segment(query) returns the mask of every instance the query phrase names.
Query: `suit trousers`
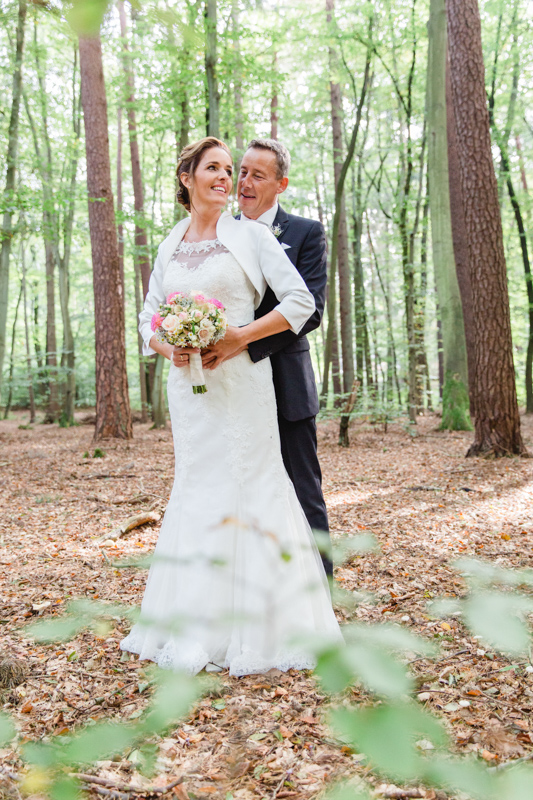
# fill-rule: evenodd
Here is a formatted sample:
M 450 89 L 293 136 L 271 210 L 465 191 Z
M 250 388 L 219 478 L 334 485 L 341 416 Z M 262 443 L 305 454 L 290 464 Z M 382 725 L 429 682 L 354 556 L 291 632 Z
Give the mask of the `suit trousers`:
M 326 507 L 321 487 L 322 475 L 317 453 L 317 437 L 315 416 L 295 421 L 289 421 L 278 413 L 278 420 L 283 461 L 288 474 L 295 488 L 296 494 L 311 528 L 325 533 L 329 533 L 329 527 Z M 329 554 L 322 552 L 322 558 L 327 575 L 332 576 L 333 566 Z

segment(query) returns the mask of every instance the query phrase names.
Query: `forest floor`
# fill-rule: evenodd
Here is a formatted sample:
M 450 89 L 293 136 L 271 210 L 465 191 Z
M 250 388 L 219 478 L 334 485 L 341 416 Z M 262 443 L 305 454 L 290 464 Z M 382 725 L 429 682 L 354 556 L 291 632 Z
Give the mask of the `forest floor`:
M 337 447 L 337 423 L 325 422 L 318 429 L 326 497 L 334 536 L 371 531 L 380 542 L 379 552 L 358 556 L 336 570 L 336 580 L 346 589 L 369 590 L 377 600 L 359 606 L 354 616 L 361 621 L 394 621 L 439 644 L 438 656 L 411 663 L 421 701 L 446 722 L 458 753 L 473 752 L 494 765 L 533 754 L 533 670 L 529 664 L 510 661 L 473 638 L 459 622 L 433 619 L 426 606 L 432 597 L 463 595 L 466 585 L 451 565 L 458 556 L 471 555 L 508 567 L 532 566 L 533 522 L 533 459 L 464 460 L 471 434 L 439 432 L 437 416 L 421 417 L 414 437 L 402 420 L 389 425 L 387 432 L 362 420 L 352 424 L 350 449 Z M 139 605 L 147 573 L 141 570 L 113 568 L 114 559 L 152 552 L 159 525 L 140 527 L 116 542 L 97 542 L 97 538 L 142 509 L 165 505 L 173 480 L 172 433 L 136 423 L 133 442 L 104 444 L 105 458 L 83 457 L 94 449 L 90 424 L 66 429 L 37 424 L 31 429 L 20 429 L 21 416 L 0 423 L 0 618 L 2 635 L 0 654 L 21 657 L 29 667 L 29 675 L 19 686 L 2 691 L 2 705 L 14 717 L 23 741 L 66 734 L 89 719 L 133 720 L 149 701 L 145 662 L 122 657 L 118 645 L 130 624 L 117 618 L 109 631 L 81 633 L 66 644 L 37 644 L 23 635 L 26 623 L 60 613 L 69 598 L 86 597 Z M 180 800 L 191 798 L 311 798 L 338 777 L 364 775 L 373 782 L 377 797 L 401 797 L 371 775 L 365 761 L 335 739 L 325 722 L 329 702 L 310 673 L 279 673 L 235 679 L 222 672 L 219 694 L 200 700 L 183 723 L 158 741 L 157 779 L 142 778 L 133 757 L 98 762 L 92 771 L 105 781 L 140 788 L 184 775 L 184 782 L 173 790 Z M 15 751 L 0 749 L 0 796 L 15 797 L 22 766 Z M 533 453 L 533 419 L 523 418 L 525 440 Z M 355 703 L 369 700 L 362 690 L 353 688 L 352 698 Z M 409 796 L 433 798 L 446 795 L 422 790 Z

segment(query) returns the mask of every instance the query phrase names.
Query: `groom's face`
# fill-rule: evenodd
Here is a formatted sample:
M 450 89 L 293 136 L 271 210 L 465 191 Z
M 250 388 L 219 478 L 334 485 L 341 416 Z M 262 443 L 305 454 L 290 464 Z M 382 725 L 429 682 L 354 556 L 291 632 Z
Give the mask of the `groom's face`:
M 246 151 L 242 160 L 237 182 L 237 195 L 240 210 L 250 219 L 257 219 L 264 213 L 275 205 L 279 194 L 286 190 L 288 183 L 288 178 L 279 178 L 276 155 L 272 150 L 252 147 Z

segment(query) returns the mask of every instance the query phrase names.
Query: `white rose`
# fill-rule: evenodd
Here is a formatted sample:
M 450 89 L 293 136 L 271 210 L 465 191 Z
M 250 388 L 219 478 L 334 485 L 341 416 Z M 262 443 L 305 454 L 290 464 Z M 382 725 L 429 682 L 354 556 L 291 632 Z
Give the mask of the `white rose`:
M 163 329 L 170 333 L 175 332 L 178 328 L 180 326 L 180 322 L 177 316 L 172 314 L 167 316 L 163 319 L 162 325 Z

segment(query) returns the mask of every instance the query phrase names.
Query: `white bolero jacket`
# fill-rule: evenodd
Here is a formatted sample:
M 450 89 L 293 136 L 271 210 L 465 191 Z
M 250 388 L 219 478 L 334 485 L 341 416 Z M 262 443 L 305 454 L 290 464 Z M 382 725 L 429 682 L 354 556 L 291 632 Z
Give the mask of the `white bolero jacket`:
M 250 280 L 255 289 L 255 309 L 259 305 L 269 285 L 280 302 L 274 309 L 284 316 L 293 332 L 297 335 L 315 310 L 315 302 L 303 279 L 269 229 L 263 224 L 235 220 L 229 212 L 224 212 L 217 223 L 216 232 L 219 240 L 236 259 Z M 159 247 L 143 310 L 139 316 L 139 330 L 144 343 L 143 354 L 148 355 L 156 352 L 148 345 L 152 336 L 151 319 L 165 299 L 163 288 L 163 276 L 172 256 L 190 226 L 190 218 L 179 222 Z

